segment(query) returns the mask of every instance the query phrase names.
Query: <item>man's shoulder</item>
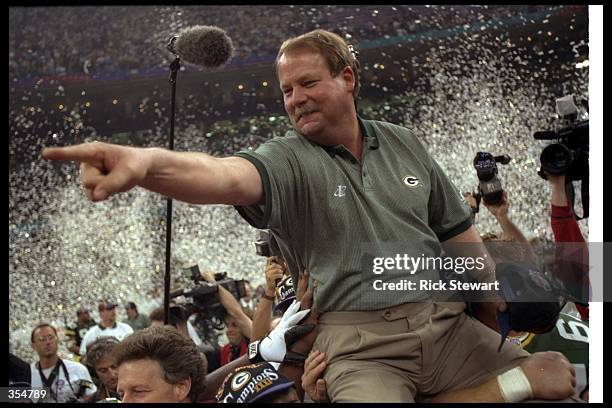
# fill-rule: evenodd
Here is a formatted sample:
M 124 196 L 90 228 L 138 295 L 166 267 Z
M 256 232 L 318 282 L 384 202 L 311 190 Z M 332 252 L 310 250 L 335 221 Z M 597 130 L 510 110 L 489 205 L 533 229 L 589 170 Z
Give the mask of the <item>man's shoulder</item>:
M 67 369 L 80 370 L 87 370 L 85 366 L 81 363 L 69 359 L 65 359 L 61 358 L 62 362 L 63 362 Z
M 414 130 L 405 126 L 389 122 L 376 120 L 364 120 L 367 126 L 368 124 L 376 131 L 378 136 L 386 136 L 395 137 L 403 139 L 411 139 L 418 140 L 418 139 Z
M 99 331 L 99 327 L 97 324 L 90 327 L 85 334 L 83 338 L 85 339 L 85 338 L 93 335 Z
M 78 322 L 74 322 L 70 323 L 65 326 L 67 330 L 76 331 L 82 328 L 79 324 Z
M 303 148 L 309 146 L 310 144 L 307 139 L 301 136 L 293 130 L 288 130 L 284 136 L 278 136 L 271 139 L 263 143 L 260 147 L 274 146 L 275 147 L 282 147 L 290 149 L 294 149 Z
M 133 332 L 133 331 L 132 327 L 128 324 L 123 322 L 116 322 L 117 324 L 117 328 L 122 330 L 123 331 L 128 331 Z

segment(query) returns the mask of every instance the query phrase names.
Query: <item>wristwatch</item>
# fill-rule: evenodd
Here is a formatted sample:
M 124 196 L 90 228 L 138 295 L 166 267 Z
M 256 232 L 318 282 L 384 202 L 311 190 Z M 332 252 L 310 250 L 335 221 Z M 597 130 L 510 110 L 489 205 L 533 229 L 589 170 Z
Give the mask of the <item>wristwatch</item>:
M 264 292 L 262 296 L 264 298 L 268 300 L 273 301 L 275 300 L 275 297 L 273 296 L 269 296 Z

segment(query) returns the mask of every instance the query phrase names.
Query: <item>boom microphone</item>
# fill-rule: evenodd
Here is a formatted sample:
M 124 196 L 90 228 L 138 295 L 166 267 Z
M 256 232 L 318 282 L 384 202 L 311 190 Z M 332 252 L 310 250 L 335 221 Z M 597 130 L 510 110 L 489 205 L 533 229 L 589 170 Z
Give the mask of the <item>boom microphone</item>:
M 175 36 L 171 38 L 167 48 L 186 62 L 196 65 L 209 68 L 222 66 L 231 58 L 233 51 L 233 45 L 231 40 L 228 36 L 225 31 L 218 27 L 212 26 L 196 25 L 182 30 Z

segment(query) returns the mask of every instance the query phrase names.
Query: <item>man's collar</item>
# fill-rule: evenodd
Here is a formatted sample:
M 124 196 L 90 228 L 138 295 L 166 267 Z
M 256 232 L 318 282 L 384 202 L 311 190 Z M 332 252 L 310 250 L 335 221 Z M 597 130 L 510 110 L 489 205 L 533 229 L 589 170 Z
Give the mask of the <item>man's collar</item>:
M 103 326 L 103 322 L 100 322 L 98 325 L 101 330 L 112 329 L 110 328 L 115 329 L 117 326 L 117 322 L 114 323 L 111 327 L 107 327 Z
M 378 139 L 376 134 L 370 121 L 365 120 L 358 116 L 357 117 L 363 136 L 368 142 L 369 149 L 372 150 L 378 149 L 379 145 Z
M 378 149 L 379 145 L 378 139 L 373 127 L 369 121 L 357 116 L 357 118 L 361 132 L 362 138 L 365 139 L 370 150 L 374 150 Z M 341 154 L 343 150 L 344 145 L 328 146 L 322 145 L 318 143 L 308 140 L 314 145 L 319 146 L 325 150 L 332 158 L 337 154 Z

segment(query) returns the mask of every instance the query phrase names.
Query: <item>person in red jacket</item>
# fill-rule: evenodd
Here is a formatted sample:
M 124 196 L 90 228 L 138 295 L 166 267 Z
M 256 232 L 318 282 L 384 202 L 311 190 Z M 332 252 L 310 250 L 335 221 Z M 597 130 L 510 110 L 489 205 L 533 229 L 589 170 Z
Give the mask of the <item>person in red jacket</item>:
M 578 224 L 573 210 L 568 201 L 565 188 L 566 181 L 564 175 L 554 175 L 546 173 L 551 190 L 551 225 L 554 237 L 556 243 L 586 243 Z M 574 246 L 561 245 L 557 247 L 556 260 L 570 260 L 575 266 L 576 262 L 580 263 L 582 267 L 578 268 L 570 268 L 564 267 L 556 271 L 557 276 L 566 283 L 570 283 L 583 288 L 590 288 L 588 273 L 588 248 L 585 244 L 581 249 Z M 576 307 L 580 314 L 583 320 L 588 320 L 588 303 L 576 303 Z

